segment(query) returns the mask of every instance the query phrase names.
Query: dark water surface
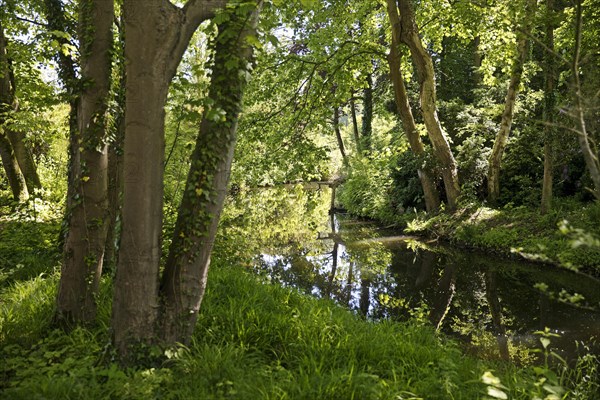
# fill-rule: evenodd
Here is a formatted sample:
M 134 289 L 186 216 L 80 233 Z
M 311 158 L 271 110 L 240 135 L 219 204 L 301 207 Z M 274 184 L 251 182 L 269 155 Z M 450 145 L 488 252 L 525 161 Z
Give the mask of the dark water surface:
M 444 246 L 385 229 L 372 222 L 358 220 L 343 214 L 326 214 L 328 195 L 322 195 L 306 200 L 306 195 L 296 189 L 290 202 L 302 197 L 305 210 L 304 220 L 307 226 L 295 227 L 288 221 L 281 224 L 289 229 L 308 230 L 312 237 L 304 242 L 295 242 L 293 235 L 273 234 L 254 260 L 252 269 L 270 281 L 295 288 L 318 297 L 330 298 L 369 319 L 389 318 L 399 320 L 414 318 L 432 324 L 442 331 L 461 340 L 470 349 L 484 357 L 531 361 L 540 354 L 530 351 L 541 346 L 539 330 L 551 333 L 549 349 L 566 358 L 589 352 L 600 354 L 600 284 L 597 280 L 565 270 Z M 263 208 L 272 215 L 263 218 L 268 226 L 270 218 L 285 218 L 285 214 L 273 209 L 275 204 Z M 303 219 L 296 214 L 294 221 L 301 224 Z

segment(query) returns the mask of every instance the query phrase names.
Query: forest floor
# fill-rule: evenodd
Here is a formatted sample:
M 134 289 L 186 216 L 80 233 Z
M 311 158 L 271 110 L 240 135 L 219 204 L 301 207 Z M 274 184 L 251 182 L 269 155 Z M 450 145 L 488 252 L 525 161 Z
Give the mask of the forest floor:
M 242 267 L 227 265 L 215 257 L 195 336 L 190 346 L 166 350 L 151 346 L 140 357 L 138 367 L 122 368 L 117 364 L 110 342 L 111 276 L 102 280 L 97 324 L 66 333 L 53 327 L 52 318 L 60 267 L 60 252 L 56 243 L 59 227 L 56 219 L 3 218 L 0 222 L 0 378 L 0 397 L 4 399 L 282 399 L 497 399 L 564 398 L 593 399 L 599 385 L 588 378 L 598 373 L 594 358 L 583 359 L 576 368 L 552 370 L 546 366 L 516 366 L 498 361 L 477 359 L 464 354 L 456 343 L 424 324 L 368 321 L 328 300 L 316 299 L 288 288 L 265 283 Z

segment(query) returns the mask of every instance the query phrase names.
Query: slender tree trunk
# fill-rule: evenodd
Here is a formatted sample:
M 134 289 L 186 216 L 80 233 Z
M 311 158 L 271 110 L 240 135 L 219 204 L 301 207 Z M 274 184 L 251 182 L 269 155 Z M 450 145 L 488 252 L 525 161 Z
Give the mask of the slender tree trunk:
M 65 214 L 63 220 L 59 240 L 60 246 L 64 247 L 68 227 L 71 216 L 71 209 L 75 200 L 75 188 L 77 184 L 73 166 L 79 164 L 79 131 L 78 114 L 80 99 L 80 83 L 77 73 L 76 63 L 71 56 L 60 50 L 54 55 L 58 65 L 58 76 L 65 88 L 69 105 L 69 115 L 68 119 L 69 131 L 68 161 L 67 176 L 67 190 Z M 46 17 L 49 31 L 64 32 L 70 32 L 68 21 L 61 0 L 44 0 L 44 10 Z M 61 35 L 54 37 L 61 47 L 68 44 L 68 39 Z
M 408 46 L 417 72 L 421 89 L 420 95 L 421 107 L 425 124 L 433 147 L 434 153 L 442 168 L 442 173 L 449 210 L 456 209 L 457 199 L 460 194 L 457 167 L 453 154 L 437 115 L 436 102 L 435 78 L 433 64 L 431 57 L 421 42 L 410 0 L 398 0 L 400 14 L 401 28 L 400 40 Z
M 10 71 L 10 61 L 7 52 L 7 39 L 5 38 L 1 19 L 0 21 L 0 155 L 14 199 L 19 202 L 27 201 L 29 195 L 24 176 L 21 170 L 13 147 L 9 139 L 9 130 L 6 124 L 6 114 L 11 111 L 14 98 L 14 89 Z
M 473 40 L 474 53 L 473 54 L 473 87 L 476 88 L 480 86 L 482 82 L 482 75 L 480 71 L 481 66 L 483 57 L 482 58 L 482 53 L 480 49 L 481 42 L 481 38 L 478 34 Z
M 127 361 L 130 345 L 154 342 L 158 311 L 158 288 L 163 197 L 164 121 L 168 87 L 193 34 L 201 22 L 213 16 L 217 8 L 225 5 L 226 0 L 188 0 L 182 9 L 165 0 L 123 0 L 125 39 L 126 81 L 125 140 L 124 144 L 122 230 L 115 284 L 112 324 L 114 343 L 122 359 Z
M 585 109 L 582 96 L 579 66 L 581 55 L 582 27 L 582 4 L 581 0 L 577 0 L 576 7 L 575 48 L 571 72 L 573 76 L 575 91 L 574 95 L 575 99 L 575 116 L 580 147 L 582 151 L 585 163 L 593 183 L 594 188 L 589 188 L 597 200 L 600 200 L 600 162 L 598 149 L 595 144 L 590 138 L 587 129 L 585 118 Z
M 241 111 L 243 93 L 248 80 L 254 50 L 246 39 L 251 35 L 255 35 L 261 3 L 248 16 L 240 15 L 233 11 L 230 19 L 219 25 L 215 45 L 215 57 L 209 93 L 213 105 L 204 114 L 192 159 L 184 194 L 179 210 L 173 238 L 161 284 L 161 336 L 166 344 L 189 343 L 192 335 L 206 286 L 212 248 L 227 188 L 235 144 L 238 118 Z
M 369 73 L 366 78 L 367 82 L 367 86 L 364 90 L 363 99 L 363 107 L 361 141 L 361 147 L 364 152 L 368 152 L 372 150 L 371 145 L 372 147 L 372 130 L 373 108 L 373 77 L 371 73 Z
M 517 31 L 517 48 L 516 57 L 513 63 L 512 71 L 507 93 L 499 131 L 496 137 L 489 160 L 489 164 L 487 177 L 488 191 L 488 199 L 491 204 L 496 204 L 498 200 L 500 192 L 500 185 L 499 183 L 502 157 L 510 134 L 513 119 L 514 109 L 524 66 L 528 53 L 528 45 L 529 41 L 527 35 L 531 29 L 533 16 L 535 5 L 535 0 L 528 0 L 521 28 L 522 29 Z
M 86 85 L 82 93 L 78 118 L 81 141 L 78 151 L 79 164 L 72 165 L 76 185 L 73 190 L 78 200 L 72 203 L 71 213 L 64 251 L 64 257 L 57 299 L 57 321 L 67 326 L 73 323 L 89 323 L 94 321 L 96 314 L 96 296 L 98 291 L 104 256 L 108 213 L 107 184 L 108 152 L 106 142 L 106 118 L 110 85 L 111 69 L 112 27 L 114 16 L 114 3 L 110 0 L 84 0 L 80 5 L 80 36 L 81 72 L 83 80 L 90 83 Z
M 360 154 L 361 152 L 360 134 L 359 131 L 356 111 L 356 107 L 355 103 L 354 92 L 353 92 L 349 102 L 350 104 L 351 115 L 353 131 L 354 139 L 356 147 L 357 154 Z
M 554 25 L 553 21 L 554 13 L 554 0 L 546 0 L 546 27 L 545 44 L 547 47 L 547 51 L 544 57 L 545 61 L 543 65 L 545 80 L 544 107 L 544 171 L 541 204 L 541 214 L 546 214 L 552 208 L 553 186 L 554 130 L 553 126 L 554 120 L 555 97 L 554 93 L 555 87 L 555 66 L 554 55 L 550 52 L 554 52 Z
M 25 143 L 25 133 L 11 129 L 6 129 L 5 132 L 6 132 L 11 143 L 16 157 L 25 180 L 29 193 L 34 194 L 36 190 L 42 187 L 41 183 L 33 157 L 32 153 Z
M 424 147 L 419 135 L 409 102 L 402 74 L 399 48 L 401 29 L 401 25 L 395 0 L 387 0 L 387 5 L 388 15 L 392 28 L 392 40 L 390 52 L 387 57 L 390 70 L 390 74 L 394 90 L 396 106 L 406 135 L 408 139 L 411 150 L 417 157 L 421 158 L 425 156 L 425 152 Z M 440 203 L 439 194 L 435 185 L 433 178 L 429 172 L 419 167 L 417 171 L 425 197 L 426 211 L 431 212 L 439 208 Z
M 334 110 L 333 121 L 333 125 L 339 149 L 341 154 L 344 166 L 348 167 L 348 161 L 343 141 L 341 134 L 339 123 L 340 111 L 340 107 L 335 107 Z
M 13 197 L 18 202 L 25 202 L 29 197 L 29 196 L 24 177 L 19 167 L 18 162 L 14 154 L 11 143 L 3 133 L 0 133 L 0 155 Z

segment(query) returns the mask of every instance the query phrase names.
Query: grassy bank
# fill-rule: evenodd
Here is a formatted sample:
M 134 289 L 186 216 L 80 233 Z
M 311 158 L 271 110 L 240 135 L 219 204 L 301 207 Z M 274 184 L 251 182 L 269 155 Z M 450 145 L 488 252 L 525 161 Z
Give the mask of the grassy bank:
M 469 247 L 506 256 L 516 256 L 578 270 L 600 277 L 600 202 L 583 203 L 572 199 L 555 199 L 553 210 L 542 216 L 538 207 L 519 206 L 515 207 L 510 204 L 500 208 L 493 208 L 477 202 L 462 202 L 455 213 L 443 212 L 428 214 L 409 209 L 396 210 L 390 203 L 385 190 L 375 190 L 366 184 L 360 196 L 355 194 L 356 189 L 352 185 L 347 188 L 343 187 L 338 197 L 344 208 L 355 215 L 374 219 L 388 225 L 397 227 L 411 233 L 442 240 L 463 247 Z
M 240 267 L 224 265 L 215 259 L 193 344 L 189 347 L 165 351 L 152 347 L 140 356 L 140 368 L 122 369 L 115 363 L 109 336 L 111 286 L 109 277 L 103 281 L 99 302 L 98 325 L 66 333 L 52 328 L 51 319 L 58 278 L 58 252 L 52 242 L 57 230 L 56 224 L 4 224 L 2 228 L 2 270 L 6 274 L 0 285 L 0 397 L 4 399 L 376 399 L 468 399 L 495 398 L 528 399 L 534 397 L 592 399 L 597 386 L 588 379 L 594 372 L 591 360 L 584 361 L 580 368 L 557 374 L 546 368 L 516 368 L 508 364 L 496 364 L 465 356 L 457 345 L 434 331 L 431 327 L 412 323 L 368 322 L 329 301 L 315 299 L 292 290 L 264 283 Z M 12 237 L 29 237 L 27 252 L 11 247 Z M 12 271 L 9 265 L 23 259 L 25 253 L 33 254 Z M 559 393 L 558 397 L 547 397 L 553 392 Z
M 513 255 L 532 260 L 550 263 L 600 276 L 600 243 L 598 239 L 600 232 L 600 203 L 587 204 L 562 202 L 554 211 L 542 216 L 537 209 L 523 207 L 494 209 L 484 206 L 473 206 L 463 207 L 453 214 L 441 213 L 432 216 L 418 215 L 402 219 L 408 232 L 439 238 L 463 246 L 471 247 L 508 256 Z

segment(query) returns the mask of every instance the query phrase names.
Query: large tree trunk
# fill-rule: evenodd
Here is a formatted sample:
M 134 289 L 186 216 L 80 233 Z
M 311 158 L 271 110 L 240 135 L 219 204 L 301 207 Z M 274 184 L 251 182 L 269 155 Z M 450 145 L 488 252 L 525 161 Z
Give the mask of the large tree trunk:
M 113 138 L 109 144 L 108 155 L 108 226 L 105 255 L 104 270 L 113 273 L 116 267 L 116 255 L 120 238 L 120 228 L 118 223 L 120 218 L 121 210 L 121 202 L 123 187 L 123 154 L 125 130 L 125 88 L 126 82 L 124 52 L 123 43 L 124 43 L 123 20 L 121 14 L 121 21 L 119 25 L 119 43 L 116 51 L 118 59 L 118 80 L 113 84 L 114 100 L 118 110 L 115 118 Z
M 553 51 L 554 51 L 554 24 L 553 20 L 554 16 L 554 0 L 546 0 L 546 28 L 545 43 L 547 50 L 544 59 L 543 67 L 545 79 L 544 108 L 544 170 L 541 203 L 541 214 L 545 214 L 550 211 L 552 206 L 553 188 L 553 155 L 554 151 L 553 147 L 554 139 L 554 119 L 555 97 L 554 93 L 555 87 L 555 63 Z
M 126 72 L 127 80 L 126 86 L 125 135 L 123 170 L 123 184 L 122 230 L 115 284 L 112 325 L 115 344 L 122 358 L 127 359 L 129 344 L 150 343 L 155 339 L 155 328 L 158 312 L 158 285 L 163 197 L 164 123 L 165 115 L 164 107 L 170 82 L 193 34 L 201 22 L 212 16 L 217 8 L 225 5 L 226 0 L 188 0 L 183 8 L 176 7 L 167 0 L 124 0 L 123 6 L 124 14 Z
M 597 200 L 600 200 L 600 161 L 598 149 L 588 133 L 585 118 L 585 109 L 582 95 L 579 66 L 581 55 L 582 27 L 582 7 L 581 0 L 577 0 L 576 7 L 575 48 L 571 72 L 573 76 L 575 91 L 574 95 L 575 99 L 575 117 L 579 142 L 583 155 L 586 166 L 592 180 L 594 188 L 589 188 Z
M 499 131 L 496 137 L 489 160 L 489 164 L 487 177 L 488 191 L 488 199 L 491 204 L 496 204 L 498 200 L 500 192 L 500 185 L 499 183 L 502 157 L 510 134 L 516 100 L 522 75 L 524 64 L 527 58 L 529 41 L 527 35 L 531 30 L 533 15 L 535 4 L 535 0 L 528 0 L 523 18 L 521 29 L 517 30 L 517 48 L 516 57 L 513 63 L 511 75 L 507 93 Z
M 192 335 L 206 286 L 211 253 L 220 215 L 225 197 L 235 145 L 238 117 L 241 110 L 243 94 L 249 75 L 253 51 L 246 38 L 255 34 L 260 6 L 249 16 L 239 15 L 233 10 L 230 19 L 220 25 L 215 45 L 215 57 L 209 93 L 212 105 L 205 110 L 195 148 L 183 198 L 179 208 L 178 216 L 161 286 L 162 310 L 160 335 L 166 344 L 189 343 Z
M 457 199 L 460 193 L 457 168 L 455 160 L 445 134 L 438 118 L 436 107 L 436 98 L 435 79 L 433 63 L 430 55 L 424 47 L 419 34 L 410 0 L 398 0 L 400 14 L 401 28 L 400 40 L 409 47 L 413 62 L 416 68 L 421 90 L 420 94 L 421 108 L 425 124 L 433 147 L 434 153 L 442 168 L 442 175 L 449 209 L 454 210 L 457 205 Z
M 13 147 L 9 139 L 8 130 L 5 124 L 6 120 L 6 114 L 11 111 L 14 98 L 14 91 L 13 82 L 11 82 L 10 61 L 7 52 L 7 39 L 5 38 L 1 19 L 0 21 L 0 155 L 14 199 L 19 202 L 26 201 L 29 196 L 25 179 L 21 170 Z
M 57 320 L 64 325 L 93 322 L 96 315 L 96 304 L 95 299 L 98 291 L 103 262 L 107 227 L 107 166 L 108 162 L 107 147 L 105 138 L 107 130 L 106 121 L 111 72 L 112 25 L 114 17 L 114 4 L 112 0 L 91 0 L 82 2 L 80 9 L 80 35 L 81 73 L 83 81 L 88 82 L 81 95 L 80 108 L 78 117 L 80 144 L 78 151 L 79 164 L 71 165 L 76 186 L 72 189 L 78 200 L 72 203 L 71 214 L 64 250 L 64 257 L 57 300 Z
M 340 114 L 340 110 L 339 106 L 334 108 L 333 122 L 333 126 L 337 141 L 338 145 L 342 158 L 344 166 L 348 167 L 348 159 L 346 154 L 342 136 L 341 133 L 339 123 Z
M 387 0 L 387 6 L 388 14 L 392 28 L 392 40 L 390 52 L 388 56 L 388 63 L 398 112 L 412 152 L 419 158 L 424 157 L 425 153 L 424 147 L 419 135 L 409 102 L 402 74 L 399 48 L 401 29 L 401 25 L 395 0 Z M 429 172 L 421 168 L 417 171 L 425 197 L 426 210 L 430 212 L 439 208 L 440 203 L 439 194 L 435 185 L 433 178 Z

